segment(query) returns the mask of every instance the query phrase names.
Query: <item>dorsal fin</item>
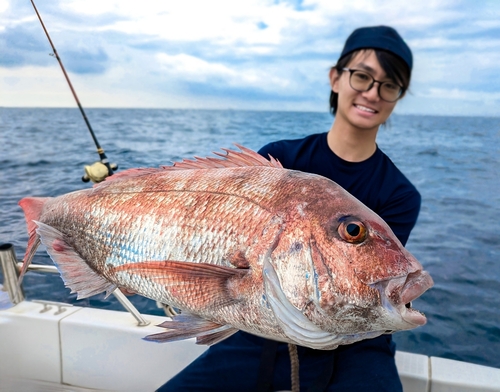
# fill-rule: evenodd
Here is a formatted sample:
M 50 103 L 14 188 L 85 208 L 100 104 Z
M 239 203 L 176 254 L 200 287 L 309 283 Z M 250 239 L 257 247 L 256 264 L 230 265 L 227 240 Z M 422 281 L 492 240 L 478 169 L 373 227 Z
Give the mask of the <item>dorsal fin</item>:
M 174 163 L 173 166 L 162 166 L 162 168 L 166 170 L 185 169 L 214 169 L 232 167 L 266 166 L 269 167 L 282 168 L 282 164 L 274 158 L 270 156 L 270 160 L 268 160 L 256 152 L 241 145 L 235 143 L 235 146 L 239 148 L 242 151 L 236 151 L 223 148 L 221 149 L 226 153 L 214 152 L 214 154 L 224 159 L 211 157 L 203 158 L 197 157 L 193 160 L 184 159 L 183 161 Z
M 161 171 L 170 170 L 210 169 L 218 169 L 234 167 L 241 167 L 262 166 L 279 168 L 283 168 L 280 162 L 271 156 L 269 156 L 269 160 L 252 150 L 235 143 L 235 145 L 242 151 L 236 151 L 224 148 L 221 149 L 226 153 L 214 152 L 215 155 L 222 158 L 210 157 L 203 158 L 195 156 L 193 160 L 185 159 L 179 162 L 174 162 L 172 166 L 160 166 L 160 168 L 136 168 L 123 171 L 106 178 L 106 180 L 93 186 L 98 187 L 103 184 L 109 184 L 109 181 L 114 181 L 123 179 L 148 175 Z

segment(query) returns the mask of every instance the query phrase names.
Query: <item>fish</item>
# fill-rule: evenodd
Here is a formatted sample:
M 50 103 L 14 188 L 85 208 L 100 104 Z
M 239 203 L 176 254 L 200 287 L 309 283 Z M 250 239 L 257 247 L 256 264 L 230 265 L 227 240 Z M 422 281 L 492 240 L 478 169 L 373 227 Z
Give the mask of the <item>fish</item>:
M 159 325 L 160 332 L 146 336 L 147 340 L 163 342 L 192 338 L 199 344 L 216 344 L 240 330 L 262 337 L 321 350 L 330 350 L 342 345 L 424 325 L 426 316 L 412 307 L 411 303 L 433 285 L 432 278 L 412 254 L 406 250 L 381 218 L 333 181 L 319 175 L 286 169 L 272 157 L 265 158 L 252 150 L 237 144 L 239 150 L 223 149 L 212 157 L 185 159 L 170 166 L 131 169 L 115 174 L 93 187 L 54 197 L 25 197 L 19 203 L 25 214 L 29 236 L 21 277 L 26 271 L 39 244 L 43 244 L 58 269 L 65 284 L 80 299 L 104 292 L 108 295 L 117 288 L 133 292 L 181 310 L 179 314 Z

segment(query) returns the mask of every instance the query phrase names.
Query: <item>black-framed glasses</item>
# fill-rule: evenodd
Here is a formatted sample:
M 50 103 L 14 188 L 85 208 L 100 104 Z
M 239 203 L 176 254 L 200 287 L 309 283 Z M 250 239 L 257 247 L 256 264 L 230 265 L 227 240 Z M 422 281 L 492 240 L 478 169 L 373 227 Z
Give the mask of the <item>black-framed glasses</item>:
M 378 83 L 378 93 L 381 99 L 388 102 L 393 102 L 397 101 L 400 97 L 403 91 L 403 87 L 394 82 L 386 81 L 385 82 L 376 80 L 368 73 L 360 70 L 353 69 L 347 68 L 343 68 L 343 71 L 348 71 L 350 74 L 349 82 L 351 87 L 355 90 L 359 92 L 364 92 L 368 91 L 373 87 L 375 83 Z

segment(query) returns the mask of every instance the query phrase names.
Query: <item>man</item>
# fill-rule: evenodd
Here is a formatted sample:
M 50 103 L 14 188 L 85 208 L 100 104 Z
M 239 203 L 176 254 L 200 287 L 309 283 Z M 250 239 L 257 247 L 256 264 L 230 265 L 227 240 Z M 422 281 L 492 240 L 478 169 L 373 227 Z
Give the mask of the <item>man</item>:
M 412 55 L 410 49 L 394 29 L 383 26 L 356 29 L 348 38 L 338 61 L 329 74 L 331 88 L 330 105 L 335 118 L 329 132 L 316 134 L 297 140 L 284 140 L 268 144 L 258 152 L 266 157 L 272 156 L 280 161 L 285 168 L 318 174 L 333 180 L 381 216 L 404 245 L 416 222 L 420 206 L 420 195 L 416 189 L 377 146 L 376 137 L 380 126 L 386 122 L 399 100 L 403 97 L 409 85 L 412 66 Z M 241 332 L 213 346 L 185 369 L 162 387 L 158 391 L 268 391 L 291 389 L 290 362 L 287 344 L 264 339 Z M 365 340 L 329 351 L 298 347 L 301 391 L 401 391 L 402 387 L 394 361 L 395 347 L 390 335 L 383 335 L 377 338 Z

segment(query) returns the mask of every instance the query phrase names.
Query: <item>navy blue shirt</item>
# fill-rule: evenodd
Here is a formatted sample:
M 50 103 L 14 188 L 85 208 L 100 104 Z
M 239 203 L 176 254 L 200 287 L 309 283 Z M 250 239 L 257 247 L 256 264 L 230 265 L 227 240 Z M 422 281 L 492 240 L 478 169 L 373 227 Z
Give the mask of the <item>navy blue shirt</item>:
M 332 152 L 327 143 L 327 133 L 312 134 L 302 139 L 292 140 L 284 140 L 270 143 L 260 149 L 259 153 L 268 159 L 269 155 L 280 161 L 285 168 L 322 175 L 334 181 L 375 212 L 389 225 L 402 244 L 405 245 L 414 226 L 420 209 L 421 197 L 416 189 L 387 156 L 377 147 L 376 152 L 367 160 L 360 162 L 349 162 L 342 159 Z

